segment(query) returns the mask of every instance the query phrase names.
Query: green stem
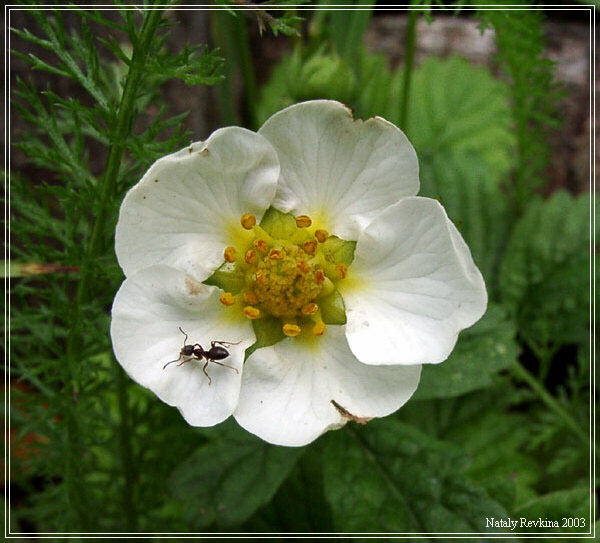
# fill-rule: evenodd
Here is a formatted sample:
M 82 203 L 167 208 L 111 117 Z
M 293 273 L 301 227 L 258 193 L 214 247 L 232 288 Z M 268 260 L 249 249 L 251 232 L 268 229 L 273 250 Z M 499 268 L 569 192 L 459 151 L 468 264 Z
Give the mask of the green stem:
M 533 391 L 537 394 L 541 401 L 547 405 L 559 417 L 560 417 L 567 427 L 573 431 L 585 444 L 589 445 L 591 439 L 576 421 L 551 394 L 548 393 L 544 386 L 540 383 L 536 377 L 532 374 L 517 361 L 513 366 L 515 375 L 527 383 Z
M 127 531 L 134 532 L 137 530 L 137 517 L 133 498 L 135 485 L 137 476 L 130 439 L 131 433 L 131 428 L 128 405 L 127 394 L 127 379 L 123 370 L 113 356 L 113 363 L 116 375 L 118 402 L 120 414 L 119 435 L 119 444 L 121 460 L 121 465 L 124 478 L 122 501 L 123 509 L 126 523 L 125 527 Z
M 103 176 L 100 181 L 99 190 L 91 231 L 82 261 L 80 277 L 72 308 L 70 328 L 66 348 L 66 368 L 71 387 L 72 398 L 76 399 L 79 393 L 77 363 L 81 361 L 82 333 L 82 307 L 90 301 L 89 291 L 96 260 L 101 251 L 107 220 L 107 210 L 113 208 L 109 204 L 114 195 L 118 175 L 124 152 L 126 140 L 131 130 L 135 108 L 135 101 L 144 64 L 151 48 L 154 36 L 162 15 L 162 10 L 150 9 L 145 12 L 139 37 L 134 45 L 133 53 L 123 92 L 109 140 L 110 144 Z M 86 506 L 80 456 L 82 452 L 81 436 L 76 415 L 76 403 L 70 401 L 65 410 L 68 441 L 65 478 L 70 500 L 76 512 L 82 530 L 89 530 L 90 526 L 88 519 L 94 513 Z M 121 413 L 122 420 L 126 419 L 126 413 Z
M 234 46 L 244 85 L 246 107 L 249 115 L 250 127 L 257 128 L 256 124 L 257 120 L 256 115 L 256 107 L 258 100 L 258 92 L 254 69 L 250 52 L 251 50 L 249 42 L 245 18 L 238 17 L 233 19 L 231 27 L 232 39 Z
M 406 122 L 408 110 L 408 105 L 414 60 L 415 50 L 416 25 L 418 17 L 418 11 L 412 8 L 409 12 L 409 17 L 406 36 L 405 49 L 405 60 L 403 78 L 403 86 L 399 124 L 402 130 L 406 130 Z
M 233 59 L 236 47 L 233 36 L 228 23 L 232 17 L 229 13 L 222 13 L 214 11 L 211 18 L 213 39 L 215 44 L 219 49 L 225 58 L 224 70 L 225 80 L 215 86 L 221 114 L 221 124 L 225 126 L 238 125 L 240 124 L 235 105 L 233 75 L 234 77 L 234 63 Z

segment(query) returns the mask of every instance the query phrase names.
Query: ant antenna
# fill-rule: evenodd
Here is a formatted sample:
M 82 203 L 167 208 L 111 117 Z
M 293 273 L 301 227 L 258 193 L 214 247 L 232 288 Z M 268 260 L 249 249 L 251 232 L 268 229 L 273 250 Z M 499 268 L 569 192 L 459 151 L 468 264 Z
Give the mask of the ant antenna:
M 167 363 L 163 366 L 163 370 L 169 365 L 173 363 L 177 362 L 181 359 L 181 355 L 179 358 L 174 360 Z
M 179 331 L 185 336 L 184 343 L 185 346 L 187 343 L 188 335 L 183 331 L 181 327 L 179 327 Z

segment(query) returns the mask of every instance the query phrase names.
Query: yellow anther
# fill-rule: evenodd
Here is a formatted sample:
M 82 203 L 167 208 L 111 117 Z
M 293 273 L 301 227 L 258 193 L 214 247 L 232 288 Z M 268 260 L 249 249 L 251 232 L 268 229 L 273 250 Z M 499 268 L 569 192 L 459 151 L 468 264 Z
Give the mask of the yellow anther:
M 223 305 L 230 306 L 235 304 L 235 296 L 231 295 L 233 294 L 229 292 L 224 292 L 220 297 L 220 301 Z
M 311 302 L 302 307 L 301 312 L 305 315 L 311 315 L 315 314 L 318 310 L 318 306 L 315 302 Z
M 258 270 L 255 275 L 255 279 L 257 283 L 262 284 L 264 284 L 266 281 L 265 273 L 261 270 Z
M 274 260 L 282 260 L 284 257 L 282 251 L 276 249 L 272 249 L 269 254 L 269 259 Z
M 253 246 L 260 252 L 264 254 L 268 251 L 268 246 L 267 242 L 263 239 L 257 239 L 253 242 Z
M 247 264 L 253 264 L 256 260 L 256 253 L 255 251 L 250 249 L 245 253 L 245 257 L 244 257 Z
M 316 251 L 317 246 L 317 242 L 314 240 L 307 240 L 309 241 L 305 241 L 302 245 L 302 249 L 303 247 L 304 251 L 310 254 L 314 254 Z
M 337 264 L 336 268 L 339 278 L 343 279 L 347 276 L 348 268 L 345 264 L 341 263 L 340 263 L 338 264 Z
M 231 262 L 229 263 L 235 262 L 236 258 L 236 250 L 233 246 L 228 246 L 224 251 L 224 258 L 227 262 Z
M 313 326 L 312 331 L 313 335 L 317 336 L 321 336 L 325 333 L 326 329 L 326 325 L 323 321 L 319 321 Z
M 240 221 L 243 228 L 249 230 L 253 228 L 256 224 L 256 217 L 251 214 L 247 213 L 242 216 L 241 221 Z
M 253 319 L 258 319 L 260 316 L 260 310 L 254 307 L 250 306 L 246 306 L 243 311 L 245 316 L 250 319 L 255 320 Z
M 243 299 L 245 303 L 253 305 L 257 303 L 258 303 L 258 299 L 256 293 L 252 291 L 247 291 L 243 293 Z
M 293 337 L 297 336 L 301 333 L 301 329 L 298 325 L 294 324 L 289 324 L 289 323 L 283 325 L 283 333 L 287 336 Z
M 318 285 L 323 284 L 325 280 L 325 276 L 323 271 L 321 270 L 316 270 L 314 273 L 314 279 L 316 284 Z
M 329 235 L 327 231 L 322 229 L 317 229 L 314 234 L 318 241 L 318 242 L 323 243 L 326 241 Z
M 298 228 L 306 228 L 311 226 L 312 222 L 311 218 L 309 216 L 305 215 L 301 215 L 296 217 L 296 224 Z
M 298 259 L 297 264 L 298 269 L 304 273 L 308 273 L 310 271 L 310 267 L 306 261 L 304 260 L 299 260 Z

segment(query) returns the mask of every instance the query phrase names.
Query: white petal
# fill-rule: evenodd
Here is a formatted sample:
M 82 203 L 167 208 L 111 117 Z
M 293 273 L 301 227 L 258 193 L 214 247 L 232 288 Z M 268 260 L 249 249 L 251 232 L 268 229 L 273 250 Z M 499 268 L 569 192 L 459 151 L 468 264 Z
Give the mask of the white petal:
M 268 119 L 259 132 L 271 142 L 277 151 L 281 165 L 281 174 L 274 206 L 283 211 L 295 214 L 307 214 L 323 221 L 323 225 L 329 232 L 348 240 L 356 240 L 361 230 L 382 210 L 403 197 L 415 195 L 419 190 L 418 163 L 415 151 L 403 132 L 379 116 L 367 120 L 353 119 L 351 111 L 345 106 L 336 101 L 318 100 L 290 106 Z
M 354 416 L 368 418 L 385 416 L 397 410 L 409 399 L 416 389 L 420 376 L 420 366 L 375 367 L 359 363 L 349 349 L 342 326 L 329 326 L 325 335 L 317 339 L 314 345 L 308 345 L 300 341 L 288 338 L 273 346 L 256 350 L 246 361 L 239 403 L 234 415 L 239 424 L 250 432 L 273 444 L 292 446 L 300 446 L 309 443 L 326 431 L 344 425 L 348 419 L 332 404 L 332 400 Z
M 143 268 L 156 264 L 165 264 L 188 272 L 198 280 L 205 280 L 223 261 L 223 249 L 232 243 L 230 235 L 232 225 L 239 225 L 240 217 L 246 213 L 253 213 L 259 221 L 275 195 L 279 167 L 276 153 L 267 140 L 256 133 L 237 127 L 229 127 L 215 131 L 206 142 L 194 143 L 178 152 L 160 159 L 154 163 L 139 183 L 128 192 L 122 204 L 116 231 L 116 253 L 120 264 L 127 276 Z
M 234 410 L 238 402 L 244 350 L 256 340 L 251 326 L 248 322 L 222 318 L 227 310 L 219 301 L 219 289 L 197 282 L 185 273 L 163 265 L 158 265 L 143 270 L 127 278 L 116 295 L 112 311 L 111 335 L 116 358 L 130 376 L 141 385 L 150 389 L 163 401 L 179 408 L 188 423 L 195 426 L 211 426 L 225 420 Z M 192 361 L 182 365 L 172 364 L 163 370 L 165 363 L 178 358 L 184 342 L 179 326 L 188 334 L 188 344 L 199 343 L 208 351 L 211 340 L 241 342 L 228 348 L 230 355 L 223 362 L 236 368 L 239 373 L 211 362 L 206 369 L 212 380 L 211 385 L 202 370 L 203 363 Z
M 469 249 L 439 203 L 432 199 L 413 197 L 404 199 L 387 209 L 370 224 L 358 240 L 351 271 L 358 279 L 358 288 L 341 286 L 347 313 L 346 333 L 350 347 L 358 359 L 367 364 L 411 364 L 438 363 L 446 359 L 454 347 L 459 332 L 475 323 L 486 312 L 487 296 L 484 281 L 471 256 Z

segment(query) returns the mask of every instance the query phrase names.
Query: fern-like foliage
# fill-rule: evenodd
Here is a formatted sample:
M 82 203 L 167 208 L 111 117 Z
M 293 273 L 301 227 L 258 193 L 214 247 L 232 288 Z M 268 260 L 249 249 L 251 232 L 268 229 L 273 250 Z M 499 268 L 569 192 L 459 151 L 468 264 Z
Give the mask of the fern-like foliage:
M 170 117 L 161 97 L 160 83 L 177 77 L 189 85 L 212 84 L 220 80 L 220 58 L 203 46 L 187 47 L 175 54 L 166 49 L 165 38 L 170 24 L 160 9 L 135 10 L 123 8 L 108 12 L 75 9 L 77 26 L 59 10 L 43 11 L 27 9 L 28 27 L 12 29 L 12 54 L 26 62 L 34 77 L 39 70 L 48 75 L 42 88 L 32 80 L 18 80 L 12 94 L 14 108 L 28 127 L 12 137 L 13 148 L 28 156 L 28 171 L 40 172 L 34 179 L 16 171 L 10 174 L 10 200 L 12 233 L 11 260 L 30 263 L 55 263 L 72 272 L 22 277 L 12 284 L 11 355 L 13 449 L 18 451 L 12 465 L 14 492 L 25 491 L 27 501 L 11 500 L 13 526 L 49 532 L 82 532 L 154 529 L 164 503 L 155 484 L 172 469 L 158 452 L 182 446 L 186 455 L 185 439 L 174 437 L 179 418 L 159 402 L 148 402 L 145 393 L 128 385 L 128 381 L 112 357 L 109 335 L 109 308 L 122 276 L 112 250 L 114 228 L 122 195 L 156 158 L 179 149 L 190 140 L 182 125 L 184 115 Z M 155 420 L 151 433 L 145 425 L 146 420 Z M 137 450 L 133 442 L 145 442 L 144 450 Z
M 481 28 L 491 27 L 495 30 L 496 42 L 499 49 L 498 60 L 503 71 L 510 81 L 511 94 L 518 154 L 518 164 L 515 172 L 512 194 L 517 211 L 522 211 L 523 206 L 530 197 L 533 191 L 545 183 L 544 176 L 549 157 L 548 134 L 549 129 L 559 124 L 557 102 L 562 94 L 560 88 L 553 79 L 554 62 L 544 56 L 545 42 L 542 25 L 543 21 L 543 12 L 538 9 L 519 9 L 513 10 L 491 9 L 483 9 L 479 12 L 482 22 Z

